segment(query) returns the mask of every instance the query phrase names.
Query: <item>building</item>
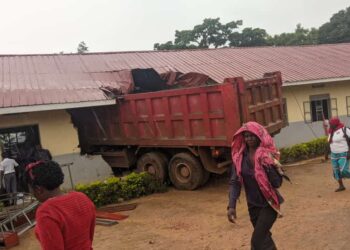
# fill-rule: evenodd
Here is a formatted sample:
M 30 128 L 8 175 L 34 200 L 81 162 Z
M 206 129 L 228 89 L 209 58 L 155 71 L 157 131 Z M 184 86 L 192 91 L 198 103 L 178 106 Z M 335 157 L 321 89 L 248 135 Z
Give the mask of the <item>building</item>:
M 71 170 L 74 183 L 90 181 L 99 178 L 104 178 L 112 173 L 109 168 L 98 156 L 79 156 L 77 133 L 72 124 L 67 110 L 79 107 L 90 107 L 115 104 L 115 100 L 104 93 L 102 87 L 123 88 L 124 81 L 130 77 L 125 70 L 139 68 L 153 68 L 160 73 L 173 70 L 185 73 L 198 72 L 209 75 L 214 81 L 221 82 L 227 77 L 242 76 L 247 79 L 259 78 L 266 72 L 281 71 L 283 79 L 283 94 L 287 102 L 289 125 L 275 137 L 279 146 L 286 146 L 310 140 L 323 134 L 321 120 L 338 114 L 345 123 L 350 113 L 350 42 L 345 44 L 278 47 L 229 48 L 202 50 L 123 52 L 76 54 L 22 55 L 0 55 L 0 138 L 4 147 L 21 148 L 29 140 L 32 146 L 40 144 L 44 148 L 49 149 L 56 160 L 62 163 L 74 162 Z
M 289 126 L 283 129 L 281 133 L 275 137 L 280 147 L 289 146 L 294 144 L 308 141 L 325 135 L 323 124 L 323 119 L 328 119 L 333 116 L 338 116 L 348 127 L 350 124 L 348 117 L 350 116 L 350 78 L 346 77 L 340 77 L 318 80 L 293 83 L 284 83 L 283 94 L 287 101 Z

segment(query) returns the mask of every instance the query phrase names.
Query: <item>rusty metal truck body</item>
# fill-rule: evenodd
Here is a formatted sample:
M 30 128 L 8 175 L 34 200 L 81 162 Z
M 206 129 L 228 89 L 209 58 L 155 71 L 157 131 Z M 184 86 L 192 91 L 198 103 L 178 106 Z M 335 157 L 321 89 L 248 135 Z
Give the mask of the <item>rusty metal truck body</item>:
M 171 182 L 179 189 L 194 189 L 204 184 L 209 179 L 209 173 L 223 174 L 231 164 L 230 149 L 233 135 L 244 122 L 251 121 L 256 121 L 265 126 L 271 134 L 277 134 L 285 124 L 285 113 L 283 105 L 281 89 L 281 73 L 266 73 L 263 78 L 249 81 L 245 81 L 241 77 L 225 79 L 224 83 L 199 87 L 185 88 L 118 96 L 116 105 L 110 106 L 70 110 L 73 122 L 78 130 L 80 146 L 83 153 L 92 154 L 100 154 L 116 173 L 121 169 L 136 167 L 140 171 L 147 171 L 164 180 L 170 177 Z

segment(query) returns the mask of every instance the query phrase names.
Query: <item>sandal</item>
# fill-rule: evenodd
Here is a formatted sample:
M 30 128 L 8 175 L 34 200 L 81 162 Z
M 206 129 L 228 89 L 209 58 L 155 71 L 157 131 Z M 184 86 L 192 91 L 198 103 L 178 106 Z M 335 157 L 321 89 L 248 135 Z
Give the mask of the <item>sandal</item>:
M 346 189 L 343 185 L 343 187 L 340 187 L 334 191 L 337 192 L 344 191 Z

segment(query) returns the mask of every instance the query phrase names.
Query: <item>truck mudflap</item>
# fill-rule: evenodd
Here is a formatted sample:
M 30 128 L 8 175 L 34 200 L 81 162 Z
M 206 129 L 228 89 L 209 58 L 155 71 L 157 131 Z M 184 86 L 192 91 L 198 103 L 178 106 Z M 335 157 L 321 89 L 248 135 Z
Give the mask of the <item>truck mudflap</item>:
M 212 173 L 221 174 L 225 173 L 230 166 L 232 165 L 232 161 L 231 160 L 227 160 L 223 162 L 219 163 L 218 164 L 212 156 L 210 147 L 199 147 L 198 149 L 198 153 L 204 168 L 208 171 Z

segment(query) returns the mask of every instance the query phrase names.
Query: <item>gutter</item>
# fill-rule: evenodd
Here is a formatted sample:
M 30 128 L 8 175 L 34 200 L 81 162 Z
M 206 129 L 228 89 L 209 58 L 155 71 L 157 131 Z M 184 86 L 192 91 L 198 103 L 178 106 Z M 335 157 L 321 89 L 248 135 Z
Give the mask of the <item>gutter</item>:
M 32 112 L 44 111 L 57 110 L 62 110 L 76 108 L 92 107 L 101 106 L 113 105 L 117 103 L 116 102 L 115 98 L 110 100 L 90 101 L 73 103 L 53 104 L 38 105 L 24 106 L 8 107 L 4 108 L 0 108 L 0 115 L 11 114 L 21 113 Z
M 340 77 L 336 78 L 329 78 L 325 79 L 311 80 L 306 81 L 290 82 L 283 82 L 282 87 L 294 86 L 307 85 L 312 84 L 327 83 L 334 82 L 345 81 L 350 80 L 350 77 Z

